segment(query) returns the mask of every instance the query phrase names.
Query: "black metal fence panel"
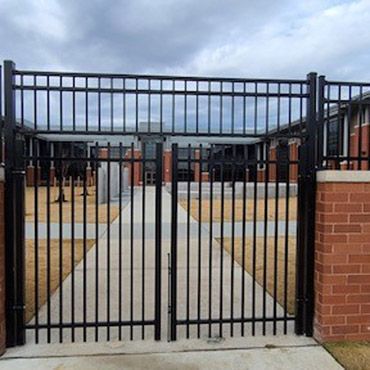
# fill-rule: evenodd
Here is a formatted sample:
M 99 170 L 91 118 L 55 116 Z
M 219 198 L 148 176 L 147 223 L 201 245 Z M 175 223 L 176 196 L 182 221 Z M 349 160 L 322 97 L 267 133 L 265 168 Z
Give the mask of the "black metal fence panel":
M 25 155 L 27 166 L 27 183 L 25 201 L 26 228 L 25 239 L 25 326 L 27 338 L 38 343 L 110 340 L 127 340 L 153 338 L 160 339 L 161 303 L 161 200 L 162 184 L 160 175 L 162 164 L 162 144 L 157 144 L 155 158 L 146 158 L 144 144 L 142 157 L 136 157 L 134 143 L 128 148 L 124 148 L 121 143 L 117 145 L 119 156 L 111 157 L 112 147 L 110 143 L 101 149 L 98 143 L 89 144 L 97 155 L 90 158 L 88 145 L 74 142 L 41 145 L 40 139 L 32 138 L 31 155 Z M 135 182 L 139 174 L 143 180 L 148 167 L 154 170 L 159 177 L 155 187 L 147 187 L 145 181 L 139 184 Z
M 168 335 L 171 340 L 184 337 L 286 334 L 290 332 L 312 335 L 313 282 L 313 241 L 308 230 L 313 230 L 316 121 L 316 74 L 310 74 L 305 80 L 210 78 L 26 71 L 17 70 L 11 62 L 5 62 L 5 124 L 7 180 L 9 184 L 7 209 L 8 281 L 8 345 L 22 344 L 26 339 L 34 342 L 160 339 Z M 168 267 L 165 258 L 169 252 Z
M 323 76 L 319 76 L 319 100 L 317 144 L 318 148 L 318 167 L 326 169 L 359 170 L 369 170 L 370 157 L 369 148 L 370 139 L 369 120 L 369 105 L 370 83 L 356 82 L 332 81 L 328 80 Z
M 278 165 L 277 160 L 268 157 L 261 159 L 248 157 L 248 145 L 212 145 L 205 151 L 203 147 L 188 145 L 188 157 L 178 158 L 178 144 L 172 146 L 173 161 L 171 190 L 171 233 L 170 306 L 171 339 L 209 336 L 214 337 L 277 334 L 286 334 L 293 331 L 296 318 L 296 263 L 299 256 L 299 242 L 297 238 L 297 183 L 291 180 L 290 173 L 298 170 L 299 161 L 290 158 L 289 152 L 285 162 Z M 190 171 L 195 168 L 196 180 L 178 181 L 178 169 L 183 161 Z M 250 168 L 262 166 L 266 169 L 264 180 L 248 179 Z M 280 179 L 278 172 L 284 168 L 288 175 L 283 183 Z M 230 156 L 226 155 L 227 149 L 231 149 Z M 237 150 L 241 151 L 241 157 L 237 157 Z M 237 182 L 237 173 L 242 174 Z M 215 180 L 217 173 L 220 180 Z
M 14 70 L 14 86 L 19 102 L 17 115 L 21 128 L 46 134 L 117 135 L 129 135 L 143 133 L 147 135 L 214 136 L 255 137 L 272 136 L 301 136 L 296 132 L 303 129 L 304 103 L 308 96 L 306 88 L 307 80 L 288 80 L 209 78 L 174 76 L 128 75 L 108 74 L 47 72 Z

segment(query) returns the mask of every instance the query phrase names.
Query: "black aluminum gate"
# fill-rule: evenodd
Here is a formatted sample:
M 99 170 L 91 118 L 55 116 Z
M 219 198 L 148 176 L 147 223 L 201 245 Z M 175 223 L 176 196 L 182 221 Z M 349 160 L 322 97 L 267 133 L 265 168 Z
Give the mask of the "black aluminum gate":
M 190 144 L 181 148 L 175 143 L 172 147 L 170 292 L 170 338 L 212 337 L 277 334 L 291 333 L 312 335 L 313 304 L 314 300 L 313 281 L 313 263 L 315 184 L 314 171 L 315 150 L 316 84 L 316 74 L 309 74 L 307 81 L 249 81 L 243 83 L 242 128 L 245 134 L 244 140 L 239 141 L 223 139 L 217 144 L 217 139 L 207 146 Z M 237 120 L 235 112 L 235 86 L 231 84 L 231 98 L 227 121 L 224 114 L 224 96 L 221 82 L 218 123 L 221 130 L 226 120 L 233 134 Z M 209 127 L 212 121 L 212 112 L 208 105 L 206 117 Z M 187 181 L 179 180 L 179 172 L 187 173 Z M 288 145 L 288 139 L 297 141 L 300 146 Z M 252 93 L 247 86 L 251 84 L 255 87 Z M 198 178 L 192 181 L 191 173 Z M 248 132 L 248 122 L 252 122 Z M 250 98 L 251 105 L 245 101 Z
M 313 285 L 313 231 L 316 74 L 311 74 L 305 80 L 261 80 L 26 71 L 18 71 L 12 62 L 4 63 L 7 204 L 7 323 L 8 345 L 23 344 L 26 339 L 38 342 L 162 338 L 169 327 L 169 338 L 186 337 L 271 334 L 289 333 L 312 335 Z M 170 259 L 169 267 L 164 257 L 168 251 Z

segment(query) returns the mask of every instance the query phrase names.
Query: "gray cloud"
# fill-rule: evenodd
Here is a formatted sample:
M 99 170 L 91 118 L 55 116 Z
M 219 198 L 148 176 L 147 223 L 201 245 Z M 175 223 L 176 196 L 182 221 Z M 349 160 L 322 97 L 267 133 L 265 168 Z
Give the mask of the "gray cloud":
M 291 0 L 274 1 L 270 0 L 251 1 L 241 0 L 218 1 L 212 0 L 150 0 L 103 1 L 99 0 L 82 1 L 30 0 L 1 0 L 0 5 L 0 59 L 11 58 L 16 62 L 19 68 L 127 72 L 175 73 L 251 77 L 302 77 L 311 70 L 316 70 L 333 78 L 370 79 L 368 68 L 370 56 L 370 35 L 367 29 L 370 19 L 370 0 L 346 1 L 319 1 L 299 2 Z

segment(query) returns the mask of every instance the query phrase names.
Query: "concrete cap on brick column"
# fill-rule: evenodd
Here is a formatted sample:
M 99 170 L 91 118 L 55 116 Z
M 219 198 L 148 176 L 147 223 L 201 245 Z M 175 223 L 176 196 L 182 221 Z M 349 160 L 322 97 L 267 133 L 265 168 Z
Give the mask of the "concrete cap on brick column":
M 339 182 L 344 183 L 342 182 L 355 183 L 370 183 L 370 171 L 357 171 L 347 170 L 349 171 L 343 170 L 326 170 L 322 171 L 318 171 L 316 177 L 318 182 L 324 183 L 327 182 Z

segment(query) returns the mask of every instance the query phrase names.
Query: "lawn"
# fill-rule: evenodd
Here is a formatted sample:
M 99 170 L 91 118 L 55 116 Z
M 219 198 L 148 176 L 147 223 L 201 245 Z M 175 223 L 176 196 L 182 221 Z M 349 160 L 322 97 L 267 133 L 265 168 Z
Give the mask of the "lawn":
M 84 220 L 84 204 L 83 187 L 74 186 L 74 222 L 82 223 Z M 38 200 L 37 204 L 38 212 L 38 222 L 47 222 L 47 206 L 48 202 L 47 195 L 47 187 L 41 186 L 37 189 Z M 86 196 L 86 223 L 96 223 L 96 216 L 95 214 L 96 206 L 95 187 L 88 187 L 88 196 Z M 59 187 L 50 187 L 50 222 L 59 222 L 60 218 L 59 219 L 60 202 L 58 201 L 59 193 Z M 35 222 L 35 187 L 26 187 L 26 206 L 25 213 L 27 222 Z M 67 223 L 72 221 L 72 188 L 68 186 L 65 186 L 64 191 L 66 202 L 62 202 L 62 218 L 63 222 Z M 98 204 L 98 215 L 99 223 L 106 223 L 108 219 L 107 210 L 107 204 Z M 118 216 L 119 208 L 117 204 L 110 204 L 110 223 Z
M 278 237 L 277 250 L 277 282 L 276 280 L 277 300 L 281 306 L 285 308 L 285 280 L 287 285 L 286 296 L 287 302 L 287 310 L 289 314 L 294 314 L 295 306 L 295 290 L 296 268 L 296 238 L 290 236 L 288 239 L 288 254 L 285 253 L 285 237 Z M 275 285 L 274 276 L 275 250 L 275 243 L 273 237 L 268 237 L 266 247 L 267 248 L 266 259 L 267 263 L 266 268 L 266 287 L 269 294 L 274 297 L 274 289 Z M 264 281 L 263 277 L 264 271 L 264 237 L 256 237 L 256 270 L 255 279 L 258 284 L 263 286 Z M 253 241 L 250 237 L 245 240 L 245 270 L 253 277 Z M 235 259 L 241 267 L 243 264 L 243 247 L 242 238 L 235 238 L 234 245 L 234 252 Z M 224 238 L 224 248 L 231 256 L 232 250 L 231 238 Z M 285 256 L 288 255 L 287 262 L 288 264 L 286 281 L 284 276 Z M 221 239 L 217 239 L 219 243 Z
M 267 220 L 275 220 L 276 203 L 278 207 L 278 220 L 286 220 L 286 208 L 287 200 L 284 198 L 279 198 L 278 202 L 273 198 L 269 198 L 267 202 L 263 199 L 258 199 L 256 203 L 256 220 L 260 221 L 264 220 L 265 203 L 267 203 Z M 212 214 L 212 218 L 214 222 L 221 222 L 222 203 L 220 199 L 213 199 Z M 201 216 L 202 222 L 209 222 L 210 218 L 210 199 L 201 199 Z M 297 197 L 291 197 L 288 202 L 289 220 L 297 220 Z M 231 199 L 224 199 L 224 221 L 231 221 L 233 216 L 232 215 L 233 203 Z M 234 213 L 235 221 L 243 221 L 243 199 L 235 199 L 235 208 Z M 248 199 L 246 203 L 245 212 L 247 221 L 253 221 L 254 217 L 254 200 Z M 190 206 L 191 215 L 195 220 L 199 221 L 199 199 L 191 199 Z M 187 199 L 181 199 L 179 202 L 182 207 L 187 211 L 188 203 Z
M 26 307 L 25 314 L 26 323 L 35 315 L 35 288 L 36 284 L 35 279 L 35 244 L 34 240 L 26 240 L 26 254 L 25 259 L 26 263 L 25 294 Z M 47 284 L 48 248 L 46 240 L 38 240 L 38 309 L 47 302 Z M 74 244 L 74 266 L 72 266 L 72 241 L 64 238 L 62 246 L 63 250 L 62 263 L 62 282 L 71 272 L 73 267 L 77 265 L 81 261 L 84 256 L 84 248 L 82 239 L 75 239 Z M 58 289 L 60 282 L 59 271 L 60 262 L 59 253 L 60 249 L 59 240 L 53 238 L 50 242 L 50 295 Z M 86 240 L 86 252 L 94 245 L 96 240 Z
M 370 370 L 370 342 L 338 342 L 336 343 L 327 343 L 323 345 L 343 367 L 348 370 Z

